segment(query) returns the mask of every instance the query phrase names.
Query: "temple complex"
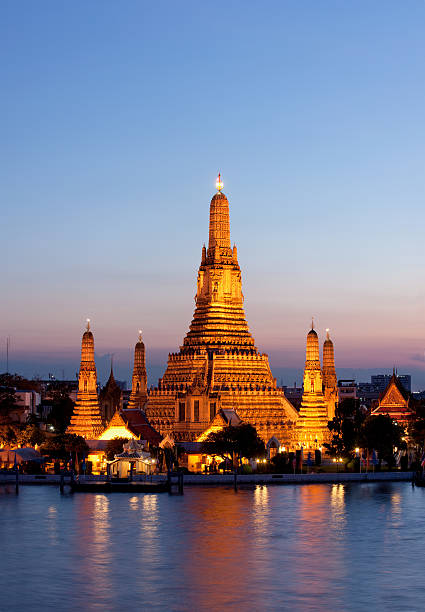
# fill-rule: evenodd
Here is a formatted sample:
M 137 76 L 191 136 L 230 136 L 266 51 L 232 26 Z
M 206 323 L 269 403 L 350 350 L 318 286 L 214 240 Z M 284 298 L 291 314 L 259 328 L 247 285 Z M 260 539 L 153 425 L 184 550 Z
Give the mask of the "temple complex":
M 150 390 L 145 413 L 152 425 L 163 435 L 172 434 L 176 440 L 196 440 L 221 409 L 235 410 L 242 420 L 255 426 L 259 434 L 266 443 L 274 435 L 284 444 L 289 444 L 291 435 L 291 424 L 297 420 L 298 413 L 277 387 L 269 365 L 268 356 L 259 352 L 249 331 L 244 312 L 241 276 L 236 246 L 231 246 L 228 198 L 222 192 L 222 185 L 219 174 L 216 193 L 210 203 L 209 239 L 208 248 L 203 246 L 198 274 L 194 315 L 188 332 L 179 351 L 169 355 L 167 368 L 157 388 Z
M 324 442 L 327 442 L 329 437 L 328 420 L 328 409 L 323 391 L 323 384 L 322 371 L 320 363 L 319 346 L 318 337 L 312 321 L 312 328 L 307 335 L 306 358 L 304 373 L 303 394 L 299 416 L 295 429 L 297 446 L 307 450 L 312 450 L 321 449 Z
M 82 339 L 81 362 L 79 373 L 77 398 L 70 424 L 67 429 L 67 433 L 77 434 L 87 439 L 95 439 L 104 431 L 97 392 L 97 375 L 94 357 L 94 340 L 92 332 L 90 330 L 90 322 L 88 319 L 86 330 L 83 335 Z
M 329 334 L 329 328 L 326 331 L 326 339 L 323 346 L 323 366 L 322 370 L 323 380 L 323 387 L 324 397 L 328 410 L 328 420 L 332 420 L 335 415 L 335 410 L 338 399 L 337 377 L 335 368 L 334 353 L 334 346 Z
M 109 423 L 116 411 L 122 409 L 122 391 L 116 382 L 114 376 L 112 362 L 111 365 L 110 375 L 106 384 L 100 392 L 99 395 L 99 401 L 102 418 L 104 423 Z
M 128 407 L 130 409 L 143 409 L 147 399 L 147 375 L 145 361 L 145 346 L 142 340 L 142 333 L 140 329 L 138 341 L 135 346 L 134 357 L 134 362 L 132 380 L 132 388 L 129 400 Z

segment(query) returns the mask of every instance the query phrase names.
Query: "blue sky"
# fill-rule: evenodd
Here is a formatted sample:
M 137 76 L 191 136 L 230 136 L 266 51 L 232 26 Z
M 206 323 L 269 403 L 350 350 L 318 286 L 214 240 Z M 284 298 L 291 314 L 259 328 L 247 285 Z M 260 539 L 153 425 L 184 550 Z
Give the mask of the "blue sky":
M 217 171 L 221 171 L 231 207 L 231 235 L 237 245 L 243 277 L 247 318 L 259 348 L 270 354 L 272 368 L 302 368 L 306 333 L 311 315 L 315 315 L 320 336 L 330 326 L 339 367 L 416 369 L 420 378 L 425 368 L 424 268 L 425 124 L 425 2 L 393 2 L 104 2 L 3 2 L 0 6 L 1 141 L 0 146 L 0 202 L 2 209 L 0 335 L 3 358 L 6 335 L 12 338 L 12 358 L 30 374 L 43 368 L 75 371 L 84 319 L 91 316 L 99 357 L 114 351 L 117 368 L 127 372 L 129 351 L 142 327 L 152 365 L 162 366 L 167 353 L 180 345 L 193 313 L 196 272 L 203 242 L 208 239 L 208 210 Z

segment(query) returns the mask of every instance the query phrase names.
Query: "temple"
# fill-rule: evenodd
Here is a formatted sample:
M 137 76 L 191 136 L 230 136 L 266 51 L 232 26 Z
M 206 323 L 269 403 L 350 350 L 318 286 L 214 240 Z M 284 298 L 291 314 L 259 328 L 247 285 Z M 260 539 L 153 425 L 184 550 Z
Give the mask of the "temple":
M 323 366 L 322 370 L 323 380 L 323 386 L 324 398 L 327 405 L 328 413 L 328 420 L 332 420 L 335 415 L 335 410 L 338 399 L 337 377 L 335 368 L 334 353 L 334 346 L 329 334 L 329 329 L 326 329 L 326 339 L 323 346 Z
M 319 346 L 318 337 L 312 321 L 312 327 L 307 336 L 306 355 L 306 359 L 304 372 L 303 393 L 299 416 L 295 429 L 297 446 L 307 450 L 311 450 L 322 449 L 323 444 L 328 441 L 329 435 L 329 431 L 327 427 L 328 421 L 328 409 L 323 391 L 323 384 L 322 371 L 320 363 Z
M 291 433 L 290 423 L 296 421 L 298 413 L 277 387 L 269 365 L 268 356 L 259 352 L 249 331 L 244 312 L 241 276 L 236 246 L 231 246 L 230 236 L 229 201 L 222 191 L 220 174 L 217 183 L 217 190 L 210 203 L 209 237 L 208 248 L 203 246 L 198 274 L 194 315 L 188 332 L 179 351 L 169 355 L 167 368 L 157 388 L 150 390 L 146 413 L 152 425 L 163 435 L 172 434 L 176 440 L 195 440 L 208 427 L 220 409 L 235 410 L 240 419 L 255 426 L 259 435 L 267 442 L 272 436 L 276 436 L 282 444 L 288 444 Z
M 406 428 L 413 417 L 413 412 L 411 404 L 411 395 L 403 386 L 394 370 L 391 378 L 384 392 L 381 394 L 377 403 L 372 409 L 371 413 L 373 416 L 382 415 L 388 415 L 401 426 Z
M 142 340 L 142 333 L 140 329 L 138 341 L 135 346 L 134 357 L 134 362 L 132 380 L 132 388 L 129 400 L 128 407 L 130 409 L 143 409 L 147 400 L 147 375 L 145 361 L 145 346 Z
M 111 420 L 116 411 L 121 409 L 123 404 L 122 391 L 116 382 L 113 372 L 113 365 L 111 359 L 111 366 L 110 375 L 106 384 L 100 392 L 99 395 L 99 403 L 102 417 L 105 424 Z
M 104 431 L 97 392 L 97 375 L 94 357 L 94 340 L 92 332 L 90 330 L 90 322 L 88 319 L 86 330 L 83 335 L 82 339 L 81 362 L 79 373 L 77 398 L 70 424 L 67 429 L 67 433 L 79 435 L 87 439 L 95 439 Z

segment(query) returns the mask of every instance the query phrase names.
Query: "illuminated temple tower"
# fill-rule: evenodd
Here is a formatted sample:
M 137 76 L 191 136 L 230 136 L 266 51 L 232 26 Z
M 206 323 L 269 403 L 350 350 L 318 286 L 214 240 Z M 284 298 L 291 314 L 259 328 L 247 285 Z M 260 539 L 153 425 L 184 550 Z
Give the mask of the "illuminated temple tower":
M 83 335 L 82 339 L 81 362 L 79 374 L 77 399 L 67 432 L 79 435 L 87 439 L 94 439 L 98 437 L 104 429 L 99 404 L 97 392 L 97 375 L 94 357 L 94 340 L 92 332 L 90 330 L 90 322 L 88 319 L 87 324 L 87 328 Z
M 335 409 L 338 399 L 337 384 L 337 380 L 334 357 L 334 347 L 329 335 L 329 330 L 327 329 L 326 339 L 323 346 L 323 367 L 322 371 L 323 377 L 323 386 L 325 402 L 326 402 L 328 410 L 328 420 L 332 420 L 335 415 Z
M 139 329 L 139 339 L 135 346 L 134 359 L 134 363 L 132 379 L 132 389 L 129 400 L 128 407 L 130 409 L 143 409 L 147 399 L 147 375 L 145 361 L 145 346 L 142 340 L 142 333 Z
M 193 440 L 203 432 L 220 409 L 234 409 L 241 419 L 255 426 L 259 434 L 266 443 L 274 434 L 282 444 L 288 444 L 288 425 L 297 419 L 298 414 L 278 388 L 271 372 L 267 355 L 259 352 L 249 331 L 244 312 L 241 276 L 236 246 L 232 249 L 230 239 L 229 203 L 223 192 L 219 174 L 216 193 L 210 202 L 209 241 L 207 250 L 203 245 L 200 267 L 198 271 L 195 312 L 188 332 L 178 353 L 170 354 L 166 371 L 157 388 L 150 391 L 146 413 L 152 425 L 163 434 L 172 434 L 176 440 Z
M 303 395 L 300 409 L 299 418 L 296 424 L 296 435 L 297 445 L 307 450 L 313 450 L 322 447 L 323 443 L 328 441 L 329 431 L 327 427 L 328 421 L 328 411 L 323 391 L 323 383 L 319 352 L 319 343 L 317 334 L 313 327 L 312 321 L 312 328 L 307 335 L 306 358 L 303 387 Z

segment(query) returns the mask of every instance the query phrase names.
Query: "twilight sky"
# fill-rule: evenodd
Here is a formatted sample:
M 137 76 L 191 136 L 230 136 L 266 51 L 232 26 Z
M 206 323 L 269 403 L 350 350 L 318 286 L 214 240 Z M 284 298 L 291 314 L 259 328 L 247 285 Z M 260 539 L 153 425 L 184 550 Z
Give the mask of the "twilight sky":
M 326 327 L 331 327 L 338 367 L 386 371 L 395 366 L 414 375 L 414 388 L 425 388 L 425 288 L 424 283 L 425 171 L 425 1 L 252 1 L 160 2 L 94 0 L 68 3 L 3 0 L 0 4 L 0 74 L 1 78 L 0 199 L 2 213 L 1 234 L 0 370 L 5 370 L 5 338 L 11 336 L 10 369 L 28 375 L 73 375 L 78 367 L 81 334 L 86 317 L 91 317 L 102 383 L 110 353 L 114 353 L 118 377 L 129 379 L 130 352 L 142 327 L 151 369 L 160 376 L 168 353 L 179 347 L 193 315 L 196 274 L 203 242 L 208 240 L 208 214 L 216 173 L 220 169 L 231 208 L 231 234 L 238 247 L 248 322 L 260 349 L 270 354 L 272 370 L 278 373 L 301 373 L 309 321 L 314 314 L 321 341 Z

